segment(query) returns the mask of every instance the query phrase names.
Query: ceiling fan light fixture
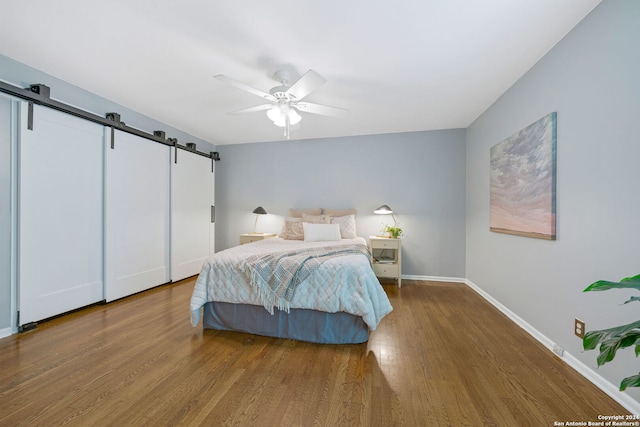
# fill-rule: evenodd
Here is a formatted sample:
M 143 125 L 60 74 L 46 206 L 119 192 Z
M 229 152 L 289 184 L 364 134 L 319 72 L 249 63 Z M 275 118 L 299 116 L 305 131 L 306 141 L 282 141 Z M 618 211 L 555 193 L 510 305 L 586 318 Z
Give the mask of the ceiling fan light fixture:
M 275 123 L 277 121 L 282 117 L 282 112 L 279 106 L 278 105 L 274 105 L 271 109 L 267 110 L 266 114 L 269 118 L 271 120 Z
M 291 125 L 295 125 L 300 122 L 302 117 L 294 110 L 292 109 L 290 109 L 288 113 L 289 119 L 289 121 Z
M 237 111 L 229 114 L 240 114 L 265 111 L 270 120 L 277 126 L 284 128 L 284 135 L 288 140 L 290 136 L 290 127 L 299 123 L 302 118 L 296 109 L 308 113 L 333 116 L 337 116 L 348 111 L 340 108 L 300 101 L 326 83 L 326 80 L 317 73 L 310 69 L 292 84 L 288 84 L 291 76 L 289 70 L 281 70 L 276 72 L 275 77 L 282 85 L 270 89 L 269 93 L 255 88 L 221 74 L 214 76 L 218 80 L 258 96 L 271 102 L 271 104 L 265 104 Z
M 300 122 L 302 118 L 295 110 L 289 109 L 285 114 L 279 106 L 274 106 L 273 108 L 267 111 L 267 116 L 273 121 L 276 126 L 281 127 L 286 127 L 286 118 L 288 115 L 289 121 L 289 125 L 295 125 Z

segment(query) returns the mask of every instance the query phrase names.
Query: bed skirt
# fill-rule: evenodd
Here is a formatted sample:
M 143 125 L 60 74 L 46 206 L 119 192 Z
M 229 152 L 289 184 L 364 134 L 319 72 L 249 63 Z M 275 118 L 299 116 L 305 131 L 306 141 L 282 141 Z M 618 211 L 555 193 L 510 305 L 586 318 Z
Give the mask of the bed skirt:
M 368 341 L 369 330 L 362 318 L 343 312 L 329 313 L 305 309 L 290 309 L 289 313 L 275 309 L 273 316 L 262 306 L 216 302 L 209 302 L 204 305 L 203 316 L 203 329 L 210 329 L 236 331 L 265 336 L 291 339 L 309 342 L 327 344 L 354 344 Z

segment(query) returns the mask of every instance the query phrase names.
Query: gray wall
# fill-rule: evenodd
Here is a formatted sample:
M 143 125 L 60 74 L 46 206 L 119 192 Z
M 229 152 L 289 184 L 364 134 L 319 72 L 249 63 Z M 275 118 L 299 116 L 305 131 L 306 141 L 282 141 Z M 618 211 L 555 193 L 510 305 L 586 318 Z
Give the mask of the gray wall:
M 517 83 L 467 129 L 467 222 L 466 277 L 582 362 L 595 369 L 597 352 L 581 352 L 581 340 L 573 335 L 573 324 L 575 316 L 586 322 L 587 330 L 606 328 L 638 320 L 639 304 L 619 305 L 631 295 L 638 295 L 633 290 L 590 293 L 580 292 L 589 284 L 599 279 L 618 279 L 640 273 L 640 196 L 639 178 L 640 140 L 638 130 L 640 115 L 640 2 L 632 0 L 605 1 L 590 14 Z M 546 241 L 489 232 L 489 151 L 492 146 L 552 111 L 557 111 L 557 241 Z M 617 386 L 623 377 L 638 373 L 638 361 L 628 349 L 619 353 L 614 361 L 598 369 L 597 373 Z M 624 392 L 638 400 L 638 389 Z
M 279 233 L 289 208 L 357 208 L 358 236 L 380 235 L 382 224 L 393 224 L 391 217 L 372 214 L 373 210 L 382 204 L 388 204 L 397 214 L 397 219 L 406 234 L 403 239 L 403 275 L 464 277 L 465 215 L 465 129 L 422 132 L 222 146 L 217 147 L 223 159 L 216 164 L 216 247 L 218 251 L 238 244 L 238 234 L 252 231 L 255 217 L 251 211 L 260 204 L 271 214 L 258 219 L 258 231 Z
M 63 81 L 13 60 L 0 54 L 0 80 L 16 86 L 26 88 L 31 84 L 40 83 L 50 87 L 52 98 L 104 117 L 107 112 L 117 112 L 128 125 L 150 133 L 156 130 L 165 130 L 167 137 L 178 138 L 179 143 L 195 142 L 199 150 L 206 152 L 214 150 L 213 146 L 205 141 L 194 137 L 184 132 L 161 123 Z M 11 323 L 10 303 L 11 299 L 11 288 L 9 272 L 10 261 L 9 234 L 10 229 L 9 214 L 9 198 L 10 193 L 9 170 L 9 103 L 4 96 L 0 96 L 0 331 L 10 327 Z

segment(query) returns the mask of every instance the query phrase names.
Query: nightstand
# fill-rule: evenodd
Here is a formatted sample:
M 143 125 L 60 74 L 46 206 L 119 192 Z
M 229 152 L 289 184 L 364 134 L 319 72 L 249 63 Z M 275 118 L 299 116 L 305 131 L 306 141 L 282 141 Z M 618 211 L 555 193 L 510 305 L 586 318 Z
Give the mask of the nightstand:
M 254 242 L 270 238 L 276 237 L 276 233 L 249 233 L 245 234 L 241 234 L 240 237 L 240 245 Z
M 380 278 L 392 278 L 396 280 L 398 287 L 401 287 L 401 239 L 397 239 L 373 236 L 369 236 L 369 248 L 372 255 L 372 265 L 375 275 Z

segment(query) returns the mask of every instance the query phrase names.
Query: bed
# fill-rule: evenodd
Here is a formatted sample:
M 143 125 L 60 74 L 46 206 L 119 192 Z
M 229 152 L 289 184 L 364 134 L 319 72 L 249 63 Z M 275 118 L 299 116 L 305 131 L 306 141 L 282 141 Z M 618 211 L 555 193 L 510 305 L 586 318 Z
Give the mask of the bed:
M 375 330 L 383 317 L 393 310 L 384 290 L 372 270 L 365 239 L 347 234 L 347 239 L 338 234 L 337 239 L 328 237 L 304 240 L 276 237 L 230 248 L 217 253 L 204 264 L 196 281 L 190 304 L 192 325 L 198 325 L 201 318 L 204 329 L 228 330 L 317 343 L 345 344 L 367 342 L 370 332 Z M 326 227 L 304 223 L 305 230 L 318 230 Z

